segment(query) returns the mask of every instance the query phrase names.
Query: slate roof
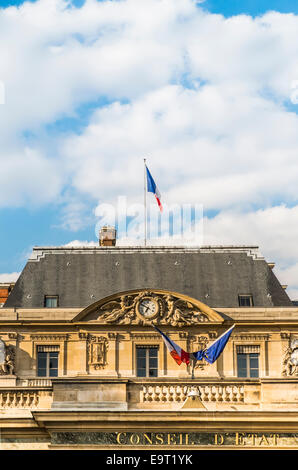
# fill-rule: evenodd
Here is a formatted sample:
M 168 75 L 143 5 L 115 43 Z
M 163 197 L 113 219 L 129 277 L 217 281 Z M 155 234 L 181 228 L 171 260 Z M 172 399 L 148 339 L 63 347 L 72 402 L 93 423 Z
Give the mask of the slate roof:
M 225 246 L 192 248 L 122 247 L 36 247 L 22 272 L 4 307 L 40 308 L 44 307 L 44 295 L 59 295 L 59 307 L 85 307 L 109 295 L 133 289 L 146 288 L 169 290 L 188 295 L 214 308 L 239 307 L 238 294 L 252 294 L 255 307 L 294 306 L 256 246 Z

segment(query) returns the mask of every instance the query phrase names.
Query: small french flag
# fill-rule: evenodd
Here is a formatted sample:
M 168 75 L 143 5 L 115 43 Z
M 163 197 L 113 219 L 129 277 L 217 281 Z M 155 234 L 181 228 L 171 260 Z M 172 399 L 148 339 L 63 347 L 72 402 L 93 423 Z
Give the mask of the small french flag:
M 160 193 L 152 176 L 146 164 L 145 167 L 146 165 L 147 184 L 147 190 L 148 192 L 152 192 L 154 194 L 160 210 L 162 212 L 163 209 L 161 201 L 161 197 Z

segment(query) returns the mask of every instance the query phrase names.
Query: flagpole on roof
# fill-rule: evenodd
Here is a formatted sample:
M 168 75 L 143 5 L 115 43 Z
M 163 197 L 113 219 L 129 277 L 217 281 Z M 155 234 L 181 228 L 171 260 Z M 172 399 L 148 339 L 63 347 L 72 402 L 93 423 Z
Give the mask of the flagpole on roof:
M 146 246 L 147 242 L 147 184 L 146 165 L 146 160 L 144 157 L 144 246 Z

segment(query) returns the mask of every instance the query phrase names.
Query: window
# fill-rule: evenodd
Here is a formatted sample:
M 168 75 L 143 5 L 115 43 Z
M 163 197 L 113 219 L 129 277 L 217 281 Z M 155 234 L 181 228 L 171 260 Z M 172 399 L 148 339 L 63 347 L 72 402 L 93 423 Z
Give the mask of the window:
M 259 377 L 259 346 L 251 345 L 247 345 L 245 346 L 237 346 L 237 367 L 238 377 L 249 378 L 255 378 Z
M 45 296 L 44 305 L 47 308 L 54 308 L 58 307 L 58 296 Z
M 59 346 L 43 346 L 37 346 L 37 376 L 42 377 L 58 377 L 58 364 Z
M 238 296 L 239 306 L 242 307 L 249 307 L 253 306 L 253 296 L 251 294 L 247 294 L 245 295 L 240 295 Z
M 137 377 L 158 377 L 158 346 L 137 346 L 136 350 L 137 372 Z

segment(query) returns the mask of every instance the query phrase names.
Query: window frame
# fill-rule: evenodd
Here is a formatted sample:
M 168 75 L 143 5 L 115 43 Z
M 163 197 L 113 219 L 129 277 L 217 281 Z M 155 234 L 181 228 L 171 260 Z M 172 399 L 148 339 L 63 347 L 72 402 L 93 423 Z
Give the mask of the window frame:
M 44 295 L 44 308 L 58 308 L 59 306 L 59 295 Z M 55 299 L 57 302 L 58 303 L 54 306 L 47 306 L 46 304 L 48 299 L 52 299 L 51 300 Z
M 237 376 L 238 378 L 247 379 L 245 378 L 254 379 L 258 379 L 260 376 L 260 352 L 242 353 L 238 352 L 236 353 L 237 359 Z M 240 370 L 239 365 L 239 359 L 241 355 L 245 360 L 245 367 L 246 375 L 239 375 Z M 253 359 L 257 359 L 257 368 L 251 366 L 251 360 Z M 257 370 L 257 375 L 255 376 L 251 375 L 253 370 Z M 251 357 L 254 356 L 256 357 Z
M 240 308 L 246 308 L 253 307 L 254 305 L 253 299 L 253 295 L 251 294 L 238 294 L 238 303 Z M 240 299 L 244 299 L 242 298 L 249 298 L 250 302 L 250 305 L 241 305 L 240 300 Z
M 46 378 L 54 378 L 59 376 L 59 362 L 60 350 L 59 346 L 55 345 L 51 345 L 47 344 L 46 347 L 50 347 L 52 346 L 57 347 L 57 351 L 38 351 L 38 349 L 40 345 L 37 346 L 36 357 L 36 375 L 37 377 Z M 40 367 L 39 364 L 40 357 L 41 353 L 45 355 L 46 363 L 46 367 Z M 51 362 L 50 364 L 51 359 L 56 359 L 57 367 L 52 367 L 51 369 Z M 41 369 L 45 369 L 46 373 L 45 375 L 40 375 L 39 373 Z M 56 375 L 52 375 L 50 374 L 51 370 L 57 370 L 57 374 Z M 51 358 L 51 354 L 55 355 L 57 356 Z
M 138 343 L 135 347 L 135 370 L 136 376 L 137 378 L 150 379 L 154 379 L 158 377 L 159 375 L 159 345 L 153 345 L 149 344 L 143 345 Z M 145 356 L 145 375 L 139 375 L 139 370 L 141 369 L 138 365 L 138 359 L 142 359 L 138 356 L 138 350 L 142 350 L 146 351 Z M 152 349 L 156 351 L 156 367 L 150 367 L 150 359 L 155 359 L 155 357 L 150 357 L 150 349 Z M 150 370 L 156 370 L 156 375 L 150 375 Z

